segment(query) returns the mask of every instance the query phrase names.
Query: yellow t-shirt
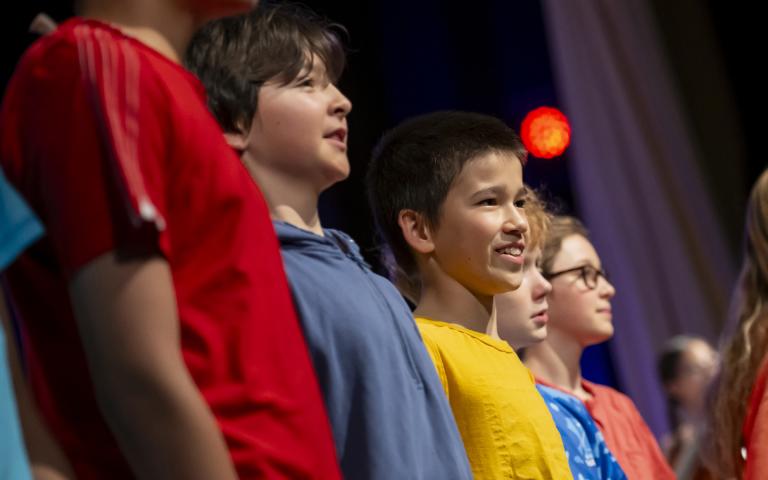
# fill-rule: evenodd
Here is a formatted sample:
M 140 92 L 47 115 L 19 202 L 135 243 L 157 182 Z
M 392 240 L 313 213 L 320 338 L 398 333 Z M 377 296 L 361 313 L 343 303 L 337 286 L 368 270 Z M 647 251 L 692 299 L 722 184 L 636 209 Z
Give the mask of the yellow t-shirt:
M 572 479 L 561 437 L 542 398 L 536 389 L 534 378 L 508 343 L 457 325 L 424 318 L 415 318 L 428 351 L 435 365 L 447 395 L 468 455 L 475 480 L 524 479 L 550 479 L 555 480 Z

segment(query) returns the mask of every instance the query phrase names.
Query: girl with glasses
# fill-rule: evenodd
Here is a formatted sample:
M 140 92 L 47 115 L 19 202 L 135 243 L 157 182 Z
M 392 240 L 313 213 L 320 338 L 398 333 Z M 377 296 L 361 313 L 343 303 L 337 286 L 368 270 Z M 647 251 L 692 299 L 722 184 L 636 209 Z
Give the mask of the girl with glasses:
M 581 377 L 580 358 L 585 348 L 608 340 L 613 334 L 611 300 L 616 292 L 606 275 L 598 255 L 589 239 L 587 230 L 575 217 L 560 216 L 554 218 L 542 250 L 541 264 L 543 275 L 551 284 L 552 290 L 548 297 L 547 339 L 531 346 L 525 351 L 525 362 L 537 378 L 537 382 L 573 396 L 582 401 L 604 436 L 607 445 L 630 480 L 652 478 L 659 480 L 674 479 L 674 475 L 649 428 L 640 415 L 631 399 L 614 389 L 587 381 Z

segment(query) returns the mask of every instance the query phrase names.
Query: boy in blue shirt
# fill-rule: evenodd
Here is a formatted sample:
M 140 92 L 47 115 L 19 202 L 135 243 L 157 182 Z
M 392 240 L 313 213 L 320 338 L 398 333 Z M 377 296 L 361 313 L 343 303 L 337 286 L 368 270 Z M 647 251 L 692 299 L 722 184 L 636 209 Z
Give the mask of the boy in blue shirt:
M 464 449 L 442 388 L 407 305 L 391 283 L 371 271 L 353 240 L 342 232 L 323 228 L 318 215 L 318 196 L 325 190 L 348 176 L 350 167 L 347 155 L 347 119 L 352 103 L 335 87 L 345 62 L 344 49 L 329 23 L 301 7 L 285 6 L 263 6 L 248 15 L 215 20 L 195 36 L 186 58 L 187 66 L 200 77 L 208 92 L 210 105 L 228 140 L 263 191 L 270 208 L 293 295 L 329 415 L 340 465 L 346 479 L 471 479 Z

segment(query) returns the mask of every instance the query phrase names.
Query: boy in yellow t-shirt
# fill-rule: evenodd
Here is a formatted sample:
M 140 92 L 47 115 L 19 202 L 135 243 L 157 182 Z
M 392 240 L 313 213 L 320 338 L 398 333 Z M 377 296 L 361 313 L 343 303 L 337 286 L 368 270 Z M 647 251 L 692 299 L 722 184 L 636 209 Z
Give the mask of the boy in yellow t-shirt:
M 519 287 L 523 276 L 523 259 L 529 227 L 525 210 L 527 191 L 522 182 L 522 168 L 527 154 L 517 135 L 500 120 L 484 115 L 460 112 L 437 112 L 406 121 L 385 135 L 375 151 L 368 172 L 369 198 L 380 232 L 389 245 L 401 270 L 408 276 L 421 278 L 420 292 L 415 313 L 419 329 L 440 376 L 455 417 L 476 479 L 572 479 L 559 433 L 529 373 L 510 346 L 497 337 L 493 296 Z

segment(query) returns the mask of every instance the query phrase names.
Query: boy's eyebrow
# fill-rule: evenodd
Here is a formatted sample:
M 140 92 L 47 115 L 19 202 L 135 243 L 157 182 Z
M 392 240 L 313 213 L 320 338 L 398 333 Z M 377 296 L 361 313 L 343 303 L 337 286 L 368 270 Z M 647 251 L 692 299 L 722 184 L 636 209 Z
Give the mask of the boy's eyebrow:
M 493 194 L 497 195 L 504 192 L 505 188 L 501 185 L 492 185 L 494 186 L 487 187 L 479 190 L 472 194 L 472 198 L 486 194 Z

